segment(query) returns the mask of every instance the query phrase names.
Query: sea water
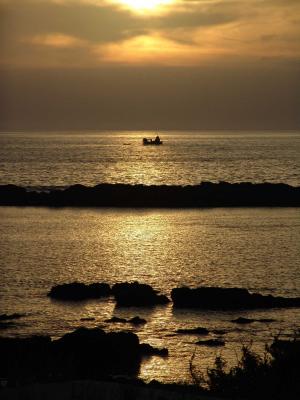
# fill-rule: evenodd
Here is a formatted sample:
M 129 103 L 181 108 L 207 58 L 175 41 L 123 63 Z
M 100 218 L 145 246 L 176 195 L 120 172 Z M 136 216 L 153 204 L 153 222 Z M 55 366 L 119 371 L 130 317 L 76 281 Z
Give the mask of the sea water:
M 294 185 L 300 185 L 300 132 L 162 132 L 160 136 L 164 143 L 160 146 L 142 146 L 142 137 L 155 137 L 156 132 L 63 132 L 8 133 L 2 132 L 0 136 L 0 184 L 11 183 L 28 187 L 63 187 L 78 183 L 88 185 L 105 183 L 195 185 L 202 181 L 255 182 L 282 182 Z
M 24 316 L 0 335 L 23 336 L 34 334 L 46 334 L 56 338 L 81 326 L 100 327 L 108 331 L 127 329 L 137 333 L 141 341 L 169 349 L 169 358 L 153 357 L 143 362 L 139 376 L 146 380 L 157 379 L 164 382 L 190 381 L 189 361 L 195 351 L 194 363 L 201 372 L 211 365 L 216 355 L 221 354 L 233 365 L 236 361 L 238 348 L 252 342 L 253 347 L 262 350 L 266 342 L 279 333 L 284 337 L 292 337 L 300 322 L 299 309 L 282 309 L 226 312 L 172 309 L 172 304 L 150 308 L 136 308 L 118 309 L 112 299 L 75 303 L 64 303 L 51 300 L 46 295 L 52 285 L 72 281 L 113 283 L 128 281 L 147 283 L 169 296 L 172 288 L 185 285 L 192 287 L 201 286 L 244 287 L 253 292 L 291 297 L 300 295 L 300 259 L 299 255 L 300 227 L 299 208 L 231 208 L 178 210 L 142 209 L 97 209 L 0 207 L 0 305 L 0 313 L 24 313 Z M 233 133 L 181 133 L 161 135 L 165 145 L 153 148 L 143 147 L 140 139 L 150 133 L 64 133 L 11 133 L 1 135 L 1 183 L 13 183 L 31 188 L 64 187 L 74 183 L 93 185 L 101 182 L 193 184 L 202 180 L 219 181 L 283 182 L 299 186 L 299 136 L 295 133 L 262 133 Z M 210 330 L 210 334 L 202 339 L 220 337 L 214 330 L 223 330 L 226 346 L 220 350 L 194 345 L 201 337 L 176 335 L 177 328 L 204 326 Z M 128 318 L 138 315 L 148 320 L 145 325 L 134 327 L 123 324 L 109 324 L 104 321 L 113 315 Z M 238 325 L 231 321 L 240 316 L 257 319 L 270 317 L 275 322 Z M 95 319 L 88 321 L 80 320 L 87 317 Z

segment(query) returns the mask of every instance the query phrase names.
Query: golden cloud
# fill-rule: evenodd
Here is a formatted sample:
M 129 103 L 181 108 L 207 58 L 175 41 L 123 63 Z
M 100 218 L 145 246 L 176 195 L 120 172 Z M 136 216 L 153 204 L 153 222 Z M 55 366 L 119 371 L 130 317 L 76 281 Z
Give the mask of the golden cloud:
M 74 37 L 58 33 L 55 34 L 37 35 L 31 38 L 24 40 L 35 45 L 37 45 L 46 46 L 58 48 L 67 48 L 82 47 L 87 45 L 88 43 L 87 41 Z

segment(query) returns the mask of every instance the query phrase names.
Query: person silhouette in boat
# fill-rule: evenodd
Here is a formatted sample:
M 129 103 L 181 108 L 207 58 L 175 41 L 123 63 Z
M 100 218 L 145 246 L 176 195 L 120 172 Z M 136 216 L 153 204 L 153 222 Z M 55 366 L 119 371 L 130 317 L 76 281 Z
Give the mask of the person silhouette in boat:
M 159 136 L 157 135 L 154 141 L 156 143 L 160 143 L 161 141 Z

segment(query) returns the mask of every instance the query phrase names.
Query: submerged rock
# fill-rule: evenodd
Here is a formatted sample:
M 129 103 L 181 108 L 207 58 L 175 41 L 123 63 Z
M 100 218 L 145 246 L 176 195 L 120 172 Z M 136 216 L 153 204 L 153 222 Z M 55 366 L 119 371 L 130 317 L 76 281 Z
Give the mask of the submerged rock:
M 239 324 L 247 324 L 255 322 L 268 323 L 275 322 L 275 320 L 273 319 L 264 318 L 260 319 L 254 319 L 250 318 L 238 317 L 238 318 L 231 320 L 231 322 Z
M 123 318 L 118 318 L 120 317 L 113 316 L 112 318 L 108 319 L 107 319 L 103 322 L 112 323 L 126 323 L 127 321 L 127 319 Z
M 300 298 L 294 298 L 274 297 L 270 295 L 266 296 L 260 294 L 247 292 L 248 290 L 241 288 L 202 287 L 194 288 L 183 287 L 172 289 L 171 296 L 174 307 L 181 308 L 219 309 L 225 310 L 228 309 L 245 309 L 287 307 L 300 307 Z
M 148 322 L 144 319 L 139 317 L 140 316 L 135 316 L 128 320 L 129 323 L 136 325 L 146 324 Z
M 118 283 L 112 286 L 112 292 L 115 297 L 118 306 L 151 306 L 168 303 L 169 299 L 164 295 L 157 294 L 157 292 L 150 285 L 137 283 L 139 282 L 130 283 L 124 282 L 126 283 Z
M 10 321 L 0 321 L 0 330 L 3 330 L 11 328 L 16 326 L 16 324 L 14 322 Z
M 226 330 L 222 329 L 213 329 L 212 332 L 213 333 L 217 335 L 224 335 L 228 332 Z
M 63 284 L 52 287 L 48 295 L 49 297 L 60 300 L 73 301 L 90 299 L 94 299 L 108 296 L 111 294 L 111 290 L 110 286 L 106 283 L 97 283 L 87 284 L 76 282 L 71 283 Z
M 79 319 L 82 321 L 93 321 L 96 319 L 93 317 L 83 317 Z
M 225 341 L 220 339 L 207 339 L 209 340 L 204 340 L 198 341 L 194 344 L 199 345 L 200 345 L 212 347 L 224 346 L 225 345 Z
M 17 319 L 19 319 L 25 315 L 23 314 L 18 313 L 14 313 L 12 314 L 0 314 L 0 321 L 7 321 Z
M 210 332 L 205 328 L 203 327 L 198 327 L 194 328 L 178 329 L 176 332 L 179 334 L 193 334 L 202 335 L 206 335 Z
M 142 354 L 145 356 L 151 356 L 155 355 L 163 357 L 167 357 L 168 355 L 168 349 L 166 348 L 159 349 L 151 346 L 151 345 L 144 343 L 140 345 L 141 347 Z
M 247 324 L 252 323 L 256 321 L 255 319 L 246 318 L 242 317 L 238 317 L 238 318 L 231 320 L 231 322 L 239 324 Z
M 104 322 L 113 323 L 130 323 L 134 325 L 145 324 L 147 321 L 145 319 L 141 318 L 138 316 L 133 317 L 129 319 L 121 318 L 114 316 L 112 318 L 104 320 L 106 321 Z

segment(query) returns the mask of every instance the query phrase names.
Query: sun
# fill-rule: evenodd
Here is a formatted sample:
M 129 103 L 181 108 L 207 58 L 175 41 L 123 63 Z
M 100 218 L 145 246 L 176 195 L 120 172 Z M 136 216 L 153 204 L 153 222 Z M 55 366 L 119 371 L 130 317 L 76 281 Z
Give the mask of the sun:
M 117 0 L 118 3 L 123 5 L 134 11 L 140 12 L 149 11 L 154 11 L 159 8 L 168 4 L 174 2 L 174 0 Z

